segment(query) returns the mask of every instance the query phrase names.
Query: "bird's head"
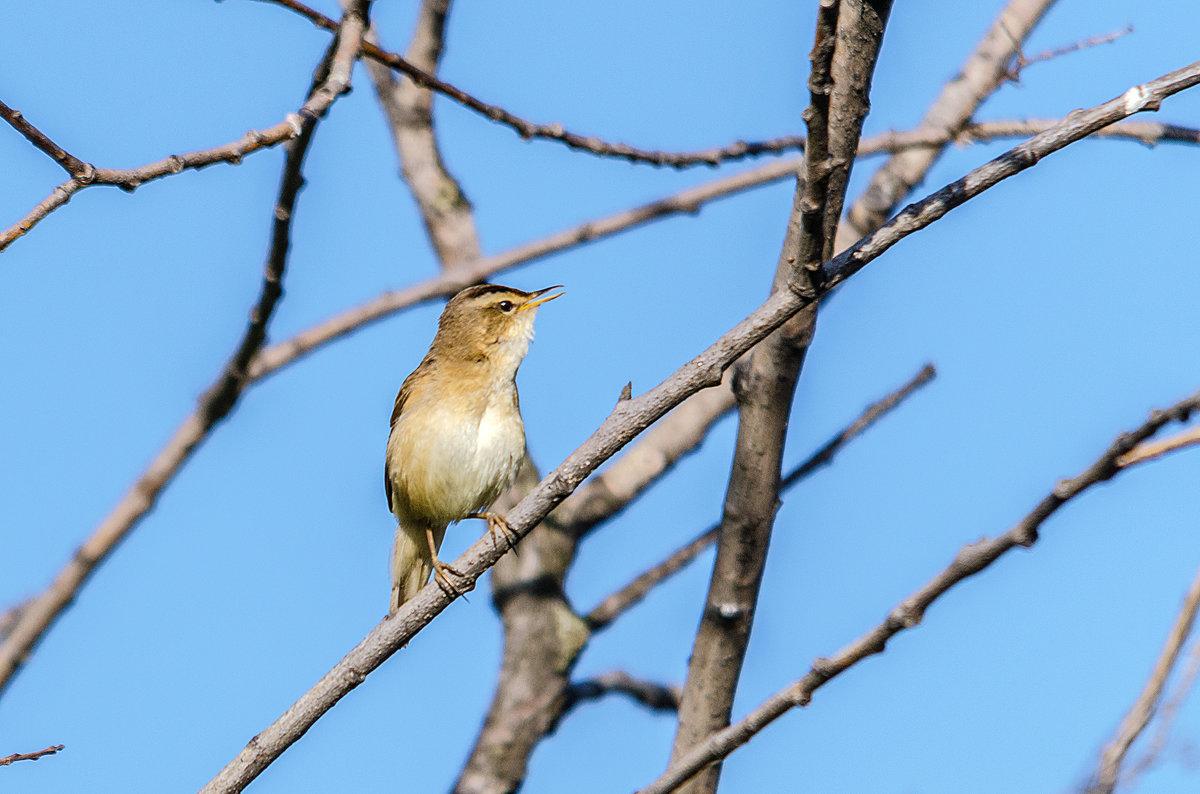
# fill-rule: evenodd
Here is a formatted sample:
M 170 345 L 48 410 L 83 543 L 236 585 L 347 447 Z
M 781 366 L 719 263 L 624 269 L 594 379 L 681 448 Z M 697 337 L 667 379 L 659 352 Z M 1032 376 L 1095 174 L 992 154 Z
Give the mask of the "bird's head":
M 432 352 L 441 357 L 473 361 L 489 361 L 496 366 L 515 371 L 528 349 L 529 342 L 533 337 L 533 326 L 538 306 L 564 293 L 547 294 L 561 285 L 530 292 L 493 284 L 484 284 L 466 288 L 455 295 L 448 303 L 442 313 Z

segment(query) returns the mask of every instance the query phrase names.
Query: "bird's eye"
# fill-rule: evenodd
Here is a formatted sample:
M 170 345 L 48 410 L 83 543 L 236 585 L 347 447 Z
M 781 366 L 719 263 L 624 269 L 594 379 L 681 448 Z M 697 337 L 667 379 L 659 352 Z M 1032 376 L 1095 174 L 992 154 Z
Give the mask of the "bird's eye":
M 515 305 L 510 301 L 504 300 L 497 304 L 498 308 L 503 312 L 507 313 L 512 311 Z

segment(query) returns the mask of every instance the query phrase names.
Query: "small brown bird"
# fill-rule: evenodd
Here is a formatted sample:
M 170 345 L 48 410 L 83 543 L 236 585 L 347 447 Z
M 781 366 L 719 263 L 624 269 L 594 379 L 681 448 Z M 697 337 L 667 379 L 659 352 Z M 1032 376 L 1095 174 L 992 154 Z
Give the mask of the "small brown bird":
M 511 532 L 503 517 L 484 511 L 512 484 L 524 455 L 525 435 L 514 378 L 531 342 L 537 306 L 563 294 L 544 295 L 555 287 L 529 292 L 487 283 L 462 290 L 449 301 L 440 318 L 437 333 L 424 359 L 403 383 L 394 404 L 385 462 L 385 488 L 390 509 L 398 521 L 393 549 L 391 613 L 419 591 L 433 571 L 440 586 L 457 593 L 449 577 L 463 574 L 436 557 L 448 525 L 466 518 L 485 518 L 493 535 Z

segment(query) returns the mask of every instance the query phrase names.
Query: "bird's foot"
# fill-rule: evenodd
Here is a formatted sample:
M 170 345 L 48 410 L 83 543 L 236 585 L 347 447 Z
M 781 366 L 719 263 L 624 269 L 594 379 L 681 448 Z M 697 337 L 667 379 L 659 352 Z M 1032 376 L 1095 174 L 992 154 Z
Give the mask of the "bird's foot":
M 505 517 L 496 513 L 487 512 L 483 513 L 474 513 L 467 516 L 469 518 L 475 518 L 482 519 L 487 521 L 494 548 L 498 545 L 498 537 L 503 539 L 509 550 L 514 550 L 520 538 L 513 529 L 511 525 Z
M 472 588 L 468 586 L 461 588 L 451 580 L 451 576 L 465 581 L 467 576 L 449 564 L 435 557 L 432 559 L 433 578 L 446 594 L 454 598 L 463 597 Z

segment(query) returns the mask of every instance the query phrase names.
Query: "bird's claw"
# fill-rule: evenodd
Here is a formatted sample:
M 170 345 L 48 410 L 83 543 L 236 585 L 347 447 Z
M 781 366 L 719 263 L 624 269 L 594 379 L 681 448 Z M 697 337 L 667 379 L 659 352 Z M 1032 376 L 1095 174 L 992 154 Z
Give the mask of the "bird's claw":
M 463 573 L 439 559 L 434 559 L 433 564 L 434 579 L 447 595 L 453 598 L 464 597 L 469 588 L 461 589 L 452 582 L 450 576 L 463 580 L 467 579 Z
M 494 548 L 498 545 L 497 536 L 503 539 L 509 550 L 514 550 L 520 538 L 505 517 L 496 513 L 487 512 L 471 514 L 467 517 L 482 519 L 487 521 Z

